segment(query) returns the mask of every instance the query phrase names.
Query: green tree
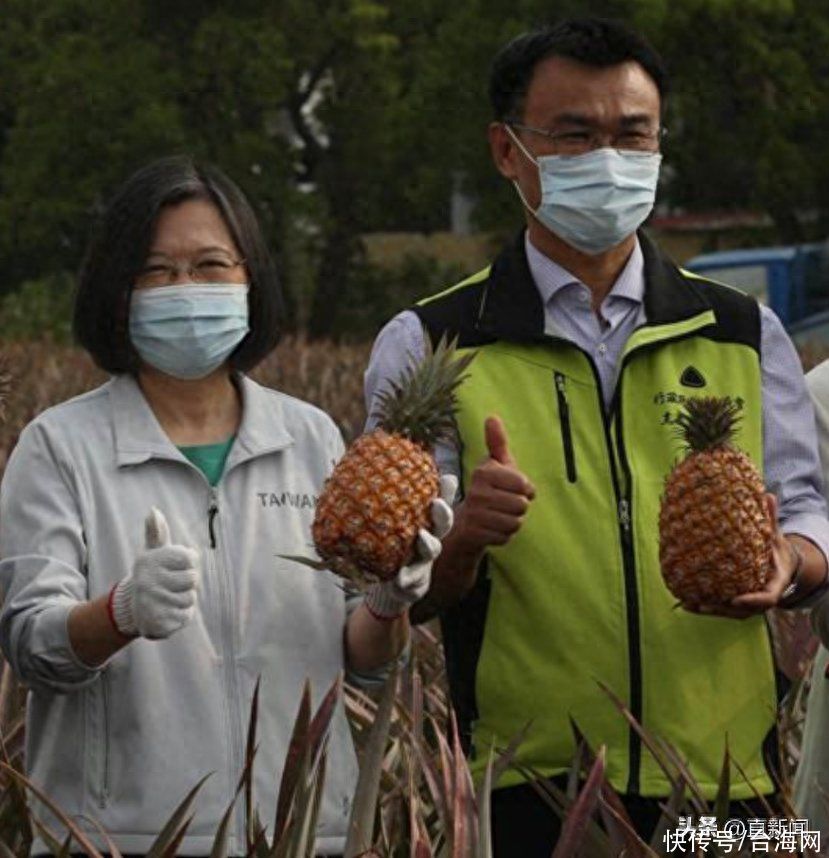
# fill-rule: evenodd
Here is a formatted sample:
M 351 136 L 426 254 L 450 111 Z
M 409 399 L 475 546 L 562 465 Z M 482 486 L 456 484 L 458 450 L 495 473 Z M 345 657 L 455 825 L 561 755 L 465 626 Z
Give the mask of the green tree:
M 253 202 L 275 253 L 289 297 L 289 323 L 305 326 L 317 337 L 382 322 L 390 303 L 379 293 L 400 288 L 402 294 L 442 275 L 410 263 L 393 276 L 368 269 L 361 238 L 371 231 L 428 231 L 448 228 L 452 189 L 461 186 L 477 201 L 475 216 L 479 228 L 505 235 L 522 223 L 521 205 L 491 164 L 485 133 L 490 117 L 486 88 L 491 59 L 508 37 L 561 16 L 599 14 L 622 18 L 643 29 L 666 58 L 672 76 L 662 202 L 688 210 L 752 208 L 768 211 L 785 241 L 824 235 L 829 224 L 829 162 L 821 156 L 829 127 L 829 0 L 562 0 L 553 7 L 541 0 L 203 0 L 4 0 L 0 47 L 0 295 L 29 280 L 66 284 L 57 273 L 76 270 L 92 220 L 117 183 L 137 166 L 158 155 L 187 151 L 218 164 L 238 181 Z
M 829 63 L 829 4 L 820 0 L 762 0 L 746 3 L 705 0 L 694 0 L 680 4 L 650 4 L 650 22 L 655 40 L 668 59 L 676 87 L 669 103 L 669 135 L 666 159 L 673 175 L 666 190 L 671 203 L 689 209 L 750 208 L 766 211 L 772 218 L 782 241 L 798 241 L 825 234 L 829 204 L 826 161 L 820 156 L 829 130 Z
M 107 191 L 131 169 L 161 151 L 180 150 L 184 140 L 179 111 L 167 94 L 177 86 L 175 70 L 165 63 L 157 46 L 136 36 L 140 20 L 133 2 L 121 0 L 95 4 L 97 15 L 89 16 L 88 5 L 78 0 L 27 4 L 24 0 L 3 13 L 16 25 L 4 30 L 0 42 L 0 78 L 11 81 L 11 92 L 4 96 L 2 150 L 0 157 L 0 255 L 4 277 L 0 291 L 5 291 L 20 282 L 78 266 L 91 218 L 99 208 Z

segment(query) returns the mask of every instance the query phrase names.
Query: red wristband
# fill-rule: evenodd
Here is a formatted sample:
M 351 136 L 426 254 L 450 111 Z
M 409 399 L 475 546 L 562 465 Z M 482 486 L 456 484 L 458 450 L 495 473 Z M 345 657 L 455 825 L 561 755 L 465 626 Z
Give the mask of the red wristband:
M 107 614 L 111 624 L 116 633 L 125 640 L 133 640 L 132 636 L 124 634 L 119 628 L 116 621 L 114 613 L 114 597 L 116 589 L 118 585 L 116 584 L 111 589 L 108 596 L 106 604 Z

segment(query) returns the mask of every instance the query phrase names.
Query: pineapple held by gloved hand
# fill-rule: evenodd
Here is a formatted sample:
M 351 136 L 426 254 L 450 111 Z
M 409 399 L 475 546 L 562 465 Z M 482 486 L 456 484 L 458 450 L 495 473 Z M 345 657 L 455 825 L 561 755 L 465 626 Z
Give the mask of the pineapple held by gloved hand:
M 324 564 L 334 572 L 357 583 L 391 580 L 413 557 L 419 530 L 430 528 L 432 503 L 438 497 L 440 478 L 433 454 L 435 442 L 455 439 L 456 390 L 473 355 L 456 358 L 454 346 L 443 338 L 431 354 L 405 371 L 401 378 L 378 396 L 378 428 L 358 438 L 336 466 L 319 499 L 312 531 L 314 544 Z
M 739 418 L 740 406 L 729 398 L 688 398 L 678 420 L 679 433 L 687 449 L 686 457 L 676 465 L 666 480 L 659 518 L 660 562 L 664 579 L 669 589 L 682 603 L 693 606 L 726 604 L 739 595 L 763 590 L 772 572 L 772 552 L 775 527 L 769 515 L 769 505 L 761 476 L 747 455 L 731 444 Z

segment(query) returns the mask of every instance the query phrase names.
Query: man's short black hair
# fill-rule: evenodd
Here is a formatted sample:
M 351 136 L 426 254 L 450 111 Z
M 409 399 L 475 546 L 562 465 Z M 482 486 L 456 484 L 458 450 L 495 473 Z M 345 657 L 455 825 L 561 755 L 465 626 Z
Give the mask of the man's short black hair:
M 282 295 L 274 263 L 253 210 L 242 192 L 233 181 L 214 166 L 197 164 L 190 156 L 174 156 L 153 161 L 133 174 L 118 188 L 91 238 L 80 273 L 74 308 L 73 328 L 76 339 L 91 355 L 99 366 L 110 373 L 136 372 L 138 357 L 128 334 L 128 309 L 134 282 L 145 264 L 159 215 L 165 207 L 193 200 L 202 200 L 215 204 L 245 262 L 248 275 L 249 332 L 231 355 L 230 366 L 243 372 L 256 365 L 278 342 L 283 312 Z
M 595 67 L 607 67 L 630 61 L 638 62 L 655 82 L 664 108 L 668 88 L 667 71 L 661 58 L 649 43 L 639 34 L 620 22 L 608 19 L 592 17 L 564 20 L 552 26 L 522 34 L 503 47 L 496 56 L 491 67 L 489 90 L 490 101 L 497 121 L 518 120 L 522 118 L 524 100 L 536 67 L 543 60 L 556 56 L 567 58 Z

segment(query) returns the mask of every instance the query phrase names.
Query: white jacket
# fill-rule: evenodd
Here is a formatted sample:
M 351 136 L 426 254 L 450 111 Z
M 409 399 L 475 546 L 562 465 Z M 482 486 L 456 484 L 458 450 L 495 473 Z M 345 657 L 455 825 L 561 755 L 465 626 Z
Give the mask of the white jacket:
M 811 621 L 814 630 L 821 640 L 813 667 L 800 761 L 795 780 L 795 808 L 802 817 L 810 819 L 809 829 L 821 831 L 821 854 L 829 854 L 829 810 L 824 793 L 829 793 L 829 679 L 826 674 L 829 666 L 829 597 L 828 592 L 811 610 Z M 829 492 L 829 360 L 808 372 L 806 377 L 815 410 L 825 491 Z
M 316 497 L 344 446 L 334 423 L 319 409 L 240 377 L 244 415 L 221 481 L 215 491 L 167 438 L 131 376 L 118 376 L 94 391 L 43 412 L 21 435 L 4 475 L 0 508 L 0 583 L 6 596 L 0 615 L 0 644 L 14 671 L 29 687 L 26 758 L 27 773 L 67 814 L 97 818 L 124 853 L 144 853 L 176 806 L 203 775 L 211 773 L 196 802 L 196 814 L 178 854 L 208 855 L 220 819 L 242 773 L 247 722 L 255 681 L 262 676 L 254 793 L 264 823 L 271 827 L 285 753 L 306 677 L 310 679 L 315 707 L 344 666 L 343 634 L 347 603 L 337 578 L 279 558 L 280 554 L 311 554 L 310 531 Z M 100 669 L 90 669 L 75 657 L 67 636 L 67 617 L 74 604 L 106 594 L 130 569 L 144 546 L 143 520 L 153 504 L 167 516 L 173 541 L 199 549 L 203 568 L 195 620 L 166 641 L 134 640 Z M 340 705 L 333 723 L 317 848 L 324 853 L 342 851 L 357 768 L 347 721 Z M 231 854 L 244 853 L 243 803 L 240 798 L 232 831 Z M 219 509 L 211 523 L 209 508 Z

